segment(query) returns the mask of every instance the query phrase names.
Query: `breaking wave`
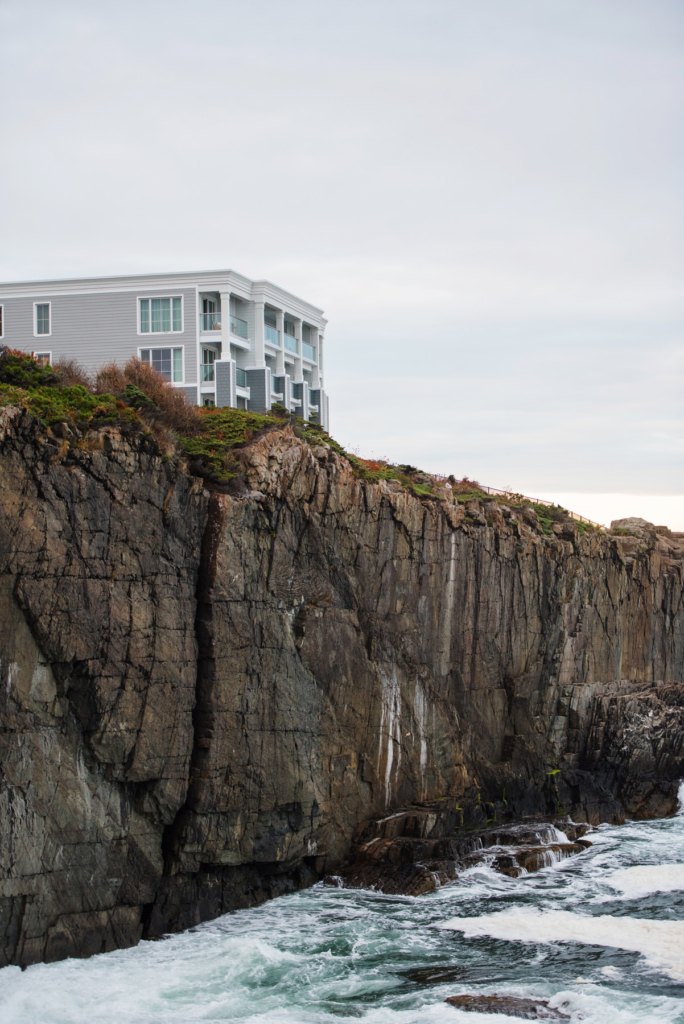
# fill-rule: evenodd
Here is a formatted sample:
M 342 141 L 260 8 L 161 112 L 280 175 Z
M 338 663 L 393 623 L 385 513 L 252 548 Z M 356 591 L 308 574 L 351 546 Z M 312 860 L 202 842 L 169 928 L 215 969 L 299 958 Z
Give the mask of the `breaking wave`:
M 4 1024 L 188 1024 L 338 1024 L 345 1018 L 368 1024 L 503 1024 L 520 1018 L 464 1012 L 444 1002 L 451 995 L 472 994 L 544 999 L 576 1024 L 684 1024 L 684 813 L 666 820 L 602 827 L 590 834 L 591 849 L 519 878 L 507 878 L 484 863 L 463 873 L 455 883 L 418 898 L 321 886 L 271 901 L 256 909 L 236 912 L 167 939 L 82 960 L 0 969 L 0 1021 Z M 562 837 L 553 829 L 551 843 Z
M 627 898 L 636 898 L 657 892 L 668 892 L 680 890 L 684 890 L 684 863 L 677 863 L 628 867 L 614 871 L 606 881 L 612 887 L 624 893 Z
M 607 915 L 587 916 L 562 910 L 543 911 L 532 908 L 521 908 L 470 918 L 455 918 L 442 924 L 442 928 L 460 931 L 468 938 L 483 936 L 515 941 L 540 943 L 571 942 L 612 947 L 636 952 L 644 955 L 649 963 L 664 968 L 673 979 L 684 982 L 684 921 L 657 921 Z

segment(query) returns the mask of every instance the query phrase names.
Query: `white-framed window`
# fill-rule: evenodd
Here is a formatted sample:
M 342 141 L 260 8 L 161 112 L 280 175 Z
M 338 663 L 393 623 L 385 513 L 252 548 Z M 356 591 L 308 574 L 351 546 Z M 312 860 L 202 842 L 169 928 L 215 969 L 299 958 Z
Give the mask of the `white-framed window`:
M 171 383 L 182 383 L 184 379 L 183 352 L 183 347 L 167 348 L 140 348 L 140 361 L 149 363 L 166 377 Z
M 202 360 L 200 370 L 200 379 L 202 383 L 213 382 L 215 379 L 214 363 L 217 358 L 217 351 L 212 347 L 202 345 Z
M 42 302 L 40 303 L 34 303 L 34 336 L 49 336 L 51 333 L 51 302 Z
M 172 296 L 170 297 L 160 297 L 140 298 L 138 302 L 139 306 L 138 316 L 139 334 L 156 333 L 177 333 L 183 331 L 183 305 L 182 296 Z
M 34 359 L 39 366 L 44 367 L 52 365 L 52 352 L 42 352 L 34 351 L 32 355 Z
M 0 303 L 0 339 L 4 337 L 4 306 Z

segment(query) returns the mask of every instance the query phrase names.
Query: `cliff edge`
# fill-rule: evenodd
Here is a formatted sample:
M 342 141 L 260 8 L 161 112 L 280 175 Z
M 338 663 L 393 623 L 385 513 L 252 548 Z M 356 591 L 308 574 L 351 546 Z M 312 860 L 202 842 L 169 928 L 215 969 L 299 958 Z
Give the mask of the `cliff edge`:
M 672 814 L 684 765 L 682 539 L 648 529 L 609 536 L 566 523 L 547 536 L 533 510 L 515 510 L 498 501 L 459 503 L 446 491 L 420 496 L 393 480 L 367 481 L 323 438 L 304 440 L 287 424 L 259 434 L 237 452 L 240 484 L 230 494 L 206 485 L 180 457 L 161 454 L 153 437 L 102 426 L 77 442 L 45 430 L 24 407 L 0 408 L 0 660 L 0 964 L 23 964 L 114 949 L 253 904 L 332 874 L 348 859 L 362 823 L 415 809 L 448 808 L 458 830 L 529 815 L 569 814 L 585 822 Z

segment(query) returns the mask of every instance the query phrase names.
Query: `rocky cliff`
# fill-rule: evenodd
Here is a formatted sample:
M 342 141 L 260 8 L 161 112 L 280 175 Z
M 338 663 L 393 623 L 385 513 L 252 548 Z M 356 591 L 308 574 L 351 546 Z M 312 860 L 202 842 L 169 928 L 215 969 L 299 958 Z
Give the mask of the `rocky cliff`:
M 579 532 L 570 522 L 546 537 L 531 509 L 521 513 L 493 502 L 460 505 L 449 496 L 419 498 L 394 481 L 364 482 L 332 447 L 299 440 L 288 426 L 264 433 L 238 452 L 245 487 L 233 494 L 211 491 L 175 457 L 161 456 L 154 440 L 105 427 L 76 443 L 48 435 L 23 408 L 0 409 L 0 599 L 2 606 L 0 705 L 0 963 L 24 964 L 121 947 L 311 883 L 343 866 L 365 821 L 386 819 L 410 806 L 455 830 L 527 815 L 565 813 L 587 822 L 671 813 L 676 805 L 676 781 L 684 775 L 682 666 L 684 658 L 681 539 L 648 529 L 619 536 Z

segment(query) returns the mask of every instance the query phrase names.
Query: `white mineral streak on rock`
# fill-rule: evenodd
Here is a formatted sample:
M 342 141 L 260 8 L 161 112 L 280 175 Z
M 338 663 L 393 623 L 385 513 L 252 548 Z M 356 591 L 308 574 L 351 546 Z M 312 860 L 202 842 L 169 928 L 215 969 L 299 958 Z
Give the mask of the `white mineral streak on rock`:
M 441 671 L 446 676 L 450 669 L 451 657 L 452 621 L 455 598 L 456 574 L 456 532 L 452 531 L 450 539 L 449 572 L 447 583 L 444 616 L 442 626 L 442 648 Z
M 428 749 L 426 731 L 426 721 L 428 708 L 425 691 L 421 681 L 417 678 L 415 686 L 414 711 L 416 727 L 419 743 L 419 765 L 421 785 L 421 799 L 425 799 L 426 795 L 425 776 L 427 765 Z
M 383 754 L 383 744 L 386 736 L 385 775 L 385 800 L 387 805 L 391 804 L 392 792 L 392 773 L 395 757 L 395 752 L 394 748 L 396 743 L 396 761 L 395 776 L 399 769 L 401 758 L 401 696 L 400 687 L 397 677 L 396 666 L 392 666 L 390 674 L 380 673 L 382 684 L 382 708 L 380 728 L 378 773 L 381 774 Z

